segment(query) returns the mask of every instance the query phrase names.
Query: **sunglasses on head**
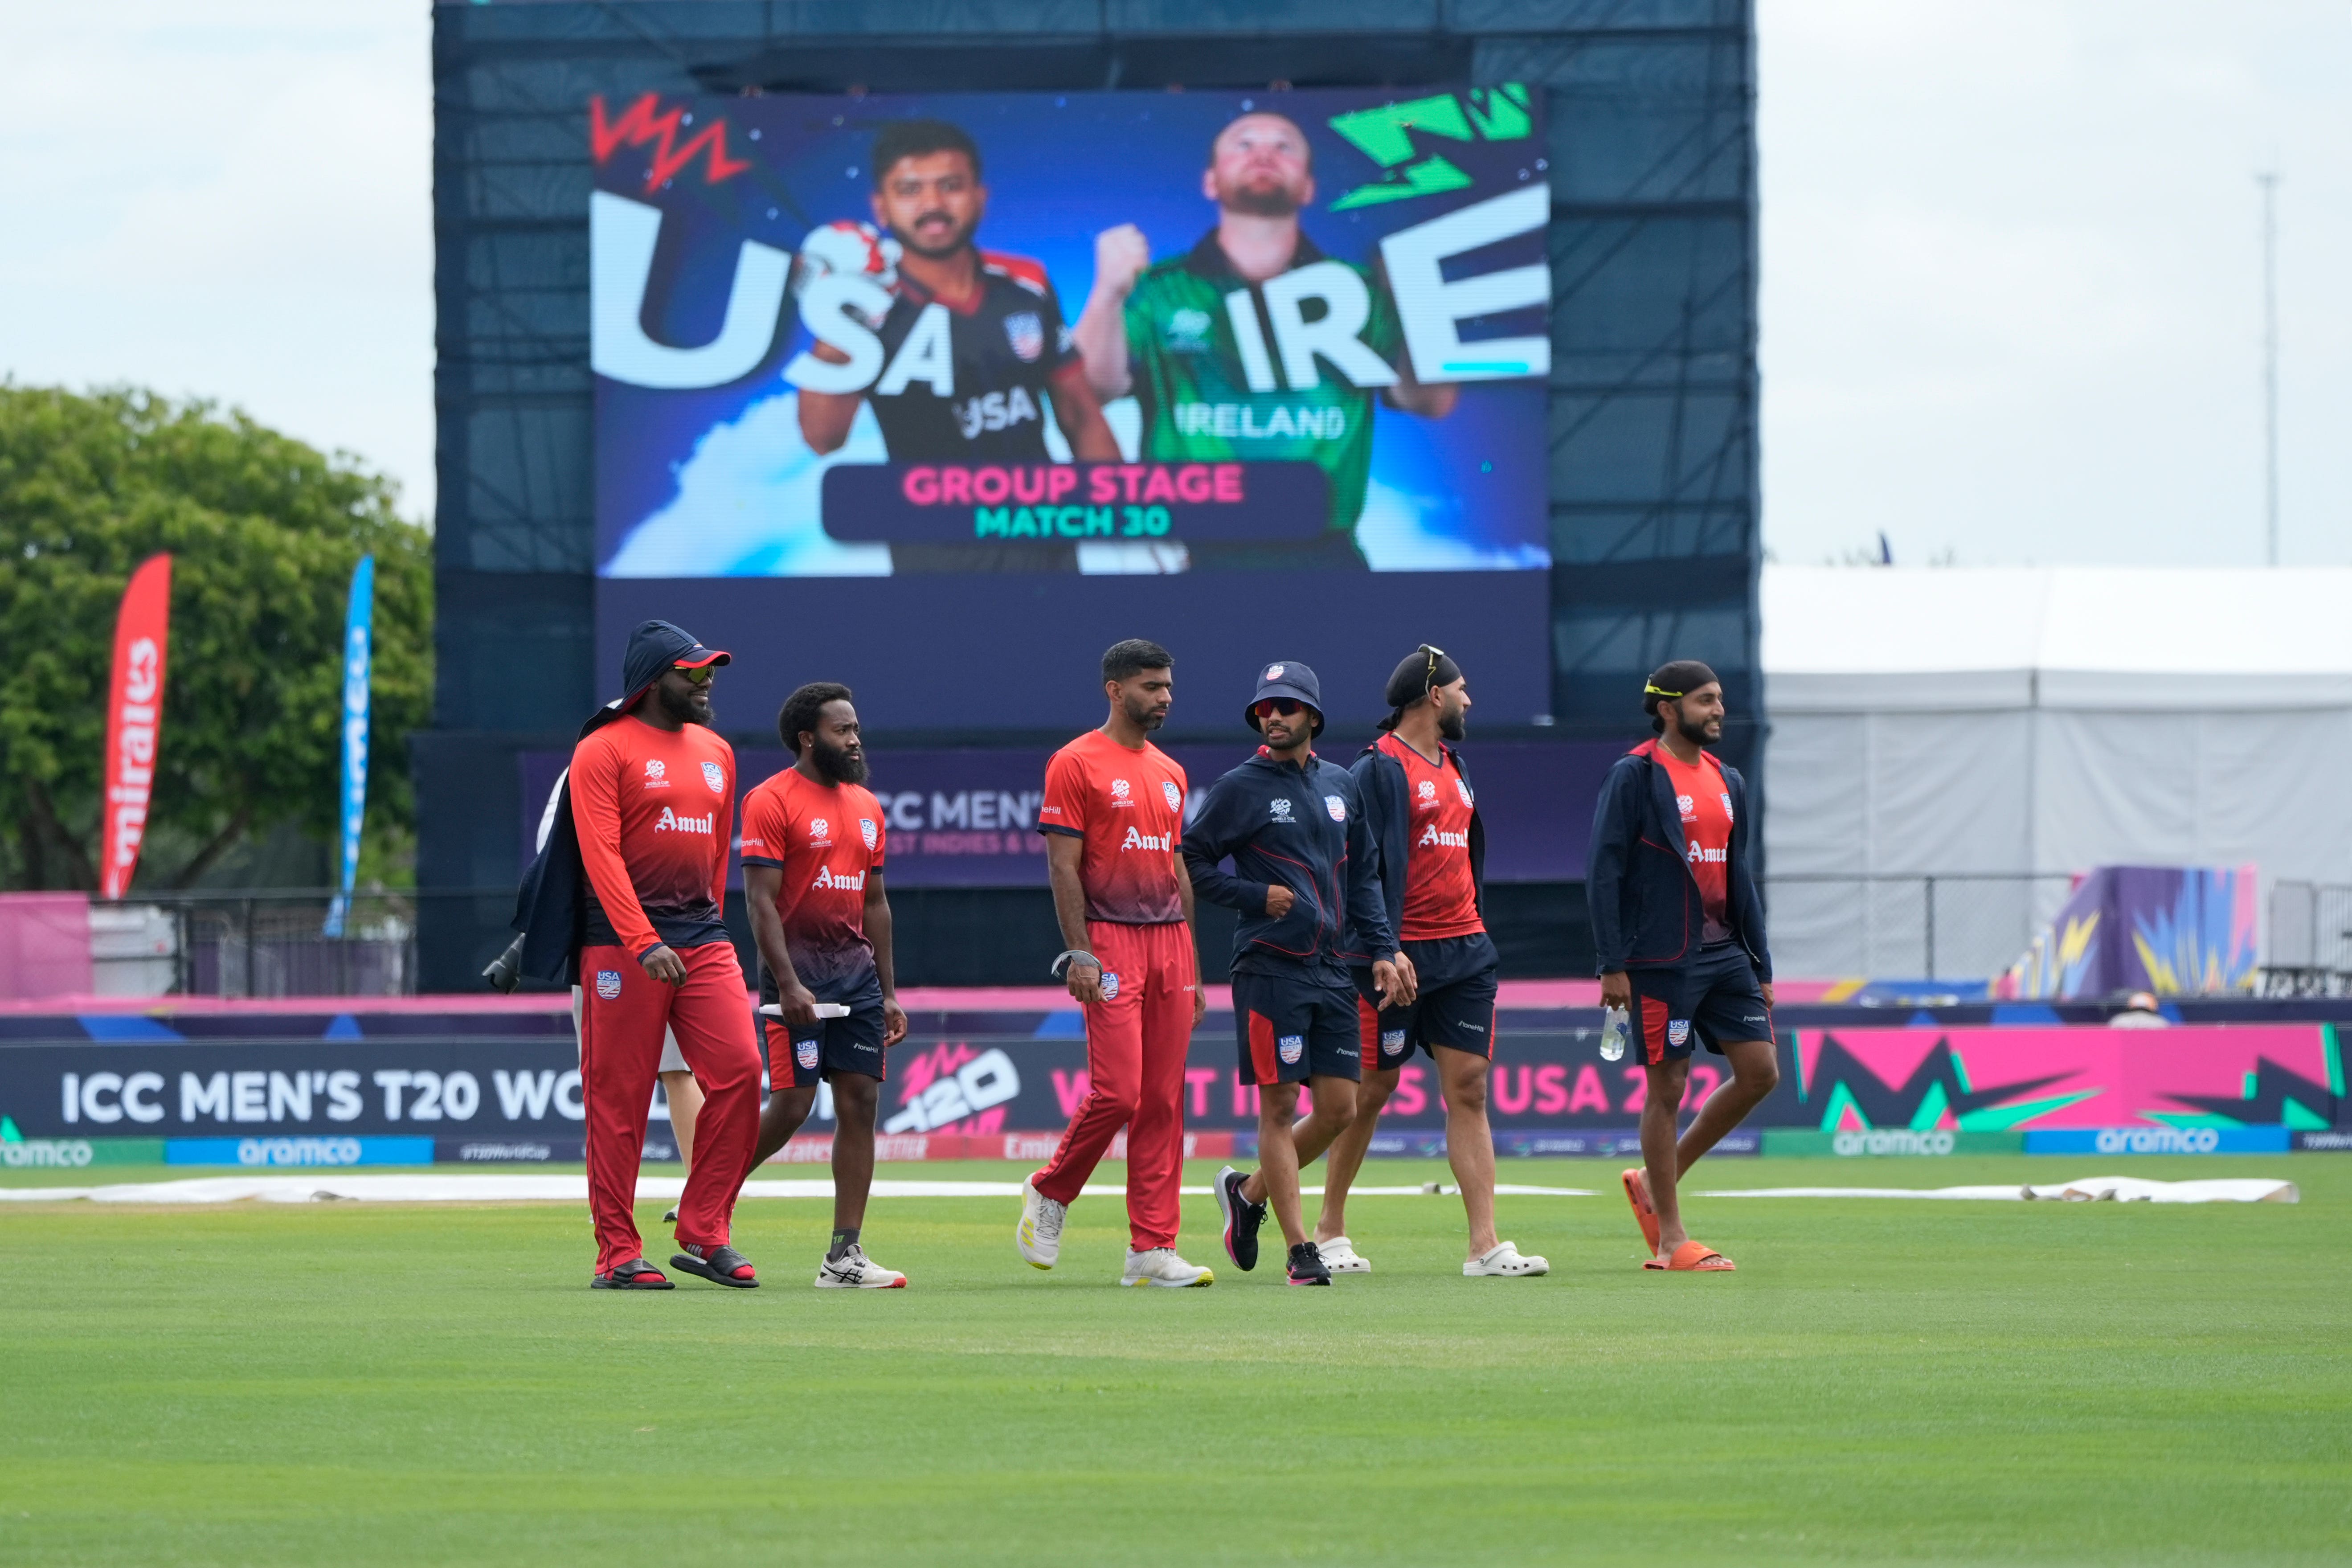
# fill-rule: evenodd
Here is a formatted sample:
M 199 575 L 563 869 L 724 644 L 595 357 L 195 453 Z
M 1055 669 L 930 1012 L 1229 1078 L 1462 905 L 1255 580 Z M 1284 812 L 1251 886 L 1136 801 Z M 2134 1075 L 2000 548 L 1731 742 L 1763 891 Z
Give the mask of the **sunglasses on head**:
M 698 686 L 709 684 L 715 677 L 716 665 L 706 664 L 698 667 L 688 667 L 681 665 L 674 665 L 675 671 L 680 674 L 691 684 Z
M 1276 715 L 1286 717 L 1293 716 L 1303 710 L 1306 705 L 1295 700 L 1284 698 L 1262 700 L 1253 705 L 1252 712 L 1261 720 Z

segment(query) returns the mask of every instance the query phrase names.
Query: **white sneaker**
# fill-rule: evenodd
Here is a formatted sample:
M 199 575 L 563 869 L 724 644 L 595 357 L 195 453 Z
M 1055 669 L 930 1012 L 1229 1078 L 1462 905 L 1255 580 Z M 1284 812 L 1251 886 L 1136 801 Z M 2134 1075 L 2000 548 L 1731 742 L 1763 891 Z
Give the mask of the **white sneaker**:
M 1464 1262 L 1463 1272 L 1465 1277 L 1517 1277 L 1543 1275 L 1549 1272 L 1548 1260 L 1540 1256 L 1521 1255 L 1511 1241 L 1505 1240 L 1482 1257 Z
M 827 1259 L 822 1263 L 814 1283 L 819 1289 L 904 1289 L 908 1281 L 904 1274 L 883 1268 L 866 1257 L 860 1246 L 853 1243 L 839 1259 Z
M 1337 1237 L 1328 1241 L 1317 1243 L 1318 1251 L 1328 1271 L 1333 1274 L 1368 1274 L 1372 1270 L 1370 1262 L 1354 1249 L 1350 1241 L 1346 1237 Z
M 1023 1259 L 1037 1269 L 1051 1269 L 1058 1260 L 1059 1243 L 1066 1215 L 1066 1205 L 1045 1196 L 1035 1190 L 1033 1178 L 1025 1178 L 1022 1187 L 1023 1210 L 1016 1232 L 1016 1244 Z
M 1188 1264 L 1171 1247 L 1156 1247 L 1139 1252 L 1130 1248 L 1126 1255 L 1125 1267 L 1120 1283 L 1124 1288 L 1143 1285 L 1176 1289 L 1203 1287 L 1213 1284 L 1214 1276 L 1211 1269 Z

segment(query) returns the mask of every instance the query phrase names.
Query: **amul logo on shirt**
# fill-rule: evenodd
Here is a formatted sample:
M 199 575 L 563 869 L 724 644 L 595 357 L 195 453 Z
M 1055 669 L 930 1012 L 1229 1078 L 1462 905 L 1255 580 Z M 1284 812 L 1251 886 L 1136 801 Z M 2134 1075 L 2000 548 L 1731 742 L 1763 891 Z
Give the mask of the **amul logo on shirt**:
M 1130 849 L 1142 849 L 1167 852 L 1171 850 L 1172 835 L 1153 836 L 1141 833 L 1131 826 L 1127 831 L 1120 847 L 1122 852 Z
M 1688 845 L 1687 858 L 1690 864 L 1719 864 L 1727 863 L 1727 849 L 1715 849 L 1706 848 L 1695 842 Z
M 664 806 L 655 825 L 655 831 L 670 831 L 709 835 L 713 833 L 715 814 L 711 814 L 697 816 L 677 813 L 671 807 Z
M 827 868 L 822 868 L 811 885 L 814 889 L 862 890 L 866 884 L 866 873 L 834 873 Z
M 1430 847 L 1468 848 L 1469 837 L 1467 831 L 1456 833 L 1441 831 L 1433 821 L 1426 825 L 1423 832 L 1416 843 L 1416 847 Z

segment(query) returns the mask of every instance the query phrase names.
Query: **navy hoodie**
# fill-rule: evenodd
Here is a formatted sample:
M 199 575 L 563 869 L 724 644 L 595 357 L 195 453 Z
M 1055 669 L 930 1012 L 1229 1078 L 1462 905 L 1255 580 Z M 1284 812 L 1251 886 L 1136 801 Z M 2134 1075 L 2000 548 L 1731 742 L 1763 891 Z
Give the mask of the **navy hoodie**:
M 567 778 L 559 789 L 551 832 L 521 879 L 512 927 L 525 935 L 518 972 L 527 978 L 578 984 L 576 956 L 584 936 L 586 897 L 590 890 L 574 826 Z M 579 739 L 620 719 L 675 660 L 699 647 L 692 637 L 667 622 L 648 619 L 634 631 L 625 652 L 623 696 L 599 708 L 581 725 Z
M 1261 749 L 1211 786 L 1197 818 L 1183 830 L 1182 851 L 1196 896 L 1240 912 L 1232 968 L 1238 973 L 1287 973 L 1305 969 L 1328 984 L 1348 984 L 1347 969 L 1395 957 L 1397 948 L 1386 911 L 1380 873 L 1380 849 L 1362 808 L 1359 783 L 1348 770 L 1309 754 L 1303 768 Z M 1265 914 L 1268 889 L 1279 883 L 1295 896 L 1290 911 L 1277 920 Z M 1235 868 L 1229 874 L 1220 865 L 1230 857 Z

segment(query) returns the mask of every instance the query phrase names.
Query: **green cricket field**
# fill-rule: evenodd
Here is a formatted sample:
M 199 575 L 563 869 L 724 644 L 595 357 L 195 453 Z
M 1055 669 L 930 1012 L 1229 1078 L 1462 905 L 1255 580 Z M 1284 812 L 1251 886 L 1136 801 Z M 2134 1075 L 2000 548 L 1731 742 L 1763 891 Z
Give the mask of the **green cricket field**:
M 1284 1287 L 1276 1237 L 1252 1275 L 1230 1268 L 1208 1197 L 1186 1198 L 1184 1252 L 1218 1272 L 1205 1290 L 1117 1289 L 1126 1227 L 1117 1196 L 1081 1199 L 1051 1274 L 1019 1260 L 1013 1199 L 877 1198 L 865 1228 L 868 1253 L 911 1276 L 905 1291 L 819 1292 L 810 1285 L 831 1221 L 824 1200 L 746 1200 L 735 1238 L 763 1271 L 758 1291 L 592 1292 L 584 1205 L 0 1205 L 6 1299 L 0 1357 L 0 1563 L 195 1563 L 665 1562 L 1901 1563 L 2346 1563 L 2352 1549 L 2352 1158 L 2307 1153 L 2238 1159 L 1713 1160 L 1693 1173 L 1693 1192 L 1801 1184 L 1926 1186 L 2102 1175 L 2287 1177 L 2301 1204 L 2195 1205 L 1691 1197 L 1692 1232 L 1738 1261 L 1734 1275 L 1649 1274 L 1612 1163 L 1507 1161 L 1505 1182 L 1598 1189 L 1596 1197 L 1505 1196 L 1500 1234 L 1551 1260 L 1546 1279 L 1464 1279 L 1462 1209 L 1451 1195 L 1359 1196 L 1349 1229 L 1376 1271 L 1314 1291 Z M 885 1166 L 884 1177 L 1018 1181 L 1015 1166 Z M 1390 1161 L 1368 1168 L 1368 1185 L 1448 1180 L 1441 1163 Z M 638 1210 L 654 1262 L 671 1251 L 651 1203 Z M 200 1174 L 108 1170 L 108 1182 Z M 11 1184 L 91 1177 L 8 1172 Z

